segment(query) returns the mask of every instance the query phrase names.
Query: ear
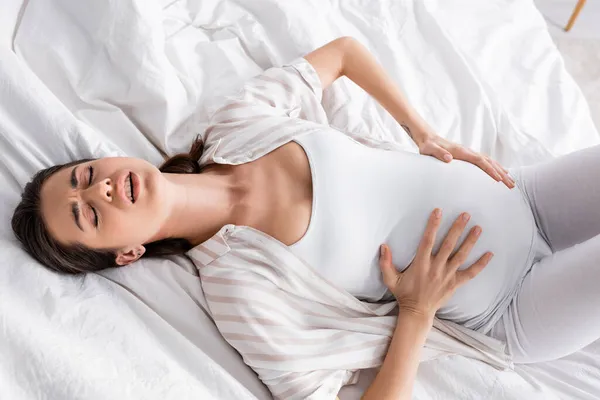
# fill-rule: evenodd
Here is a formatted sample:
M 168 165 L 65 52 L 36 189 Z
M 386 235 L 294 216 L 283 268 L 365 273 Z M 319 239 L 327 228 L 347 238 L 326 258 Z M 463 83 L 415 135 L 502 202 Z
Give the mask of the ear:
M 117 251 L 116 256 L 116 260 L 115 260 L 118 265 L 123 266 L 128 265 L 136 261 L 145 253 L 145 248 L 141 244 L 137 246 L 129 247 Z

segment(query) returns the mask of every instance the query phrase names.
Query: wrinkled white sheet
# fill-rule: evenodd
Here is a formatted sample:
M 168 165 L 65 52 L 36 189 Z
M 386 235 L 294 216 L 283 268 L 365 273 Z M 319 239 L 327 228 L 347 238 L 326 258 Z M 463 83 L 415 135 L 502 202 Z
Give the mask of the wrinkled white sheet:
M 213 96 L 227 91 L 267 67 L 284 63 L 342 35 L 352 35 L 368 46 L 406 93 L 413 105 L 441 135 L 489 154 L 507 166 L 530 164 L 600 142 L 582 95 L 567 71 L 545 28 L 545 22 L 529 0 L 449 1 L 384 1 L 166 0 L 2 0 L 0 20 L 0 183 L 4 189 L 0 195 L 0 251 L 4 262 L 0 272 L 0 398 L 13 399 L 267 399 L 269 394 L 235 351 L 224 342 L 203 310 L 204 298 L 192 265 L 182 257 L 140 262 L 131 267 L 79 278 L 66 278 L 44 271 L 16 246 L 8 222 L 21 188 L 38 168 L 87 156 L 126 155 L 142 157 L 159 164 L 162 152 L 186 151 L 193 137 L 204 129 L 203 107 Z M 564 359 L 499 372 L 464 357 L 455 356 L 420 364 L 414 399 L 535 399 L 593 399 L 600 390 L 600 341 Z M 392 139 L 415 151 L 413 144 L 390 116 L 360 89 L 343 79 L 326 92 L 324 103 L 331 122 L 339 128 Z M 360 384 L 342 389 L 341 400 L 357 399 L 370 374 L 364 374 Z

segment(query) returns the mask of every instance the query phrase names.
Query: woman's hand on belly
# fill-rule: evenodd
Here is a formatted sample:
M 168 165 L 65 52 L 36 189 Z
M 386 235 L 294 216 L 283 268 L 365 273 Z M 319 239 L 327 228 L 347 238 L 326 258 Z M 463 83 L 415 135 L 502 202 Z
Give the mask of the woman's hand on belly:
M 450 256 L 467 224 L 469 218 L 463 219 L 463 215 L 469 217 L 467 213 L 461 214 L 449 231 L 436 255 L 432 255 L 436 235 L 441 219 L 441 209 L 439 215 L 432 211 L 426 229 L 413 261 L 403 272 L 399 272 L 392 264 L 391 250 L 383 243 L 380 264 L 384 283 L 396 298 L 400 309 L 433 318 L 438 309 L 444 305 L 459 287 L 479 274 L 489 262 L 494 255 L 488 251 L 482 257 L 468 268 L 459 271 L 458 269 L 465 261 L 478 239 L 481 230 L 477 225 L 473 228 L 456 253 L 451 258 Z
M 486 155 L 478 153 L 465 147 L 447 140 L 435 134 L 430 134 L 418 143 L 419 153 L 423 155 L 429 155 L 445 162 L 449 162 L 453 159 L 464 160 L 477 166 L 497 181 L 501 181 L 509 188 L 514 188 L 515 184 L 508 174 L 508 171 L 497 162 Z

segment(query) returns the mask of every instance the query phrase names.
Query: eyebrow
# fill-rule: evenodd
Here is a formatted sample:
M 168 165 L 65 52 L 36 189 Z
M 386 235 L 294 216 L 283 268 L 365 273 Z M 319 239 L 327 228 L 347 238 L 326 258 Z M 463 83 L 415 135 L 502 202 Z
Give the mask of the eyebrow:
M 71 209 L 72 211 L 73 216 L 78 227 L 81 231 L 84 231 L 80 223 L 79 215 L 80 215 L 78 203 L 72 203 Z
M 71 172 L 70 183 L 71 187 L 74 189 L 76 189 L 78 185 L 78 182 L 76 174 L 77 167 L 74 167 Z
M 78 203 L 74 202 L 71 206 L 71 210 L 76 224 L 81 231 L 84 231 L 81 225 L 79 216 L 80 214 L 79 207 Z M 76 177 L 76 172 L 77 166 L 72 169 L 70 180 L 70 184 L 73 189 L 77 188 L 78 184 L 77 175 Z

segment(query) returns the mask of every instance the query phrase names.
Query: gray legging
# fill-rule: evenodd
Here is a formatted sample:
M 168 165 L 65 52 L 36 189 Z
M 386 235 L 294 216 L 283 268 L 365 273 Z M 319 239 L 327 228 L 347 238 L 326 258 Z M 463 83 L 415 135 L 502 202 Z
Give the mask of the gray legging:
M 492 328 L 488 335 L 505 340 L 515 363 L 530 363 L 556 359 L 575 352 L 600 338 L 600 144 L 537 165 L 509 168 L 509 172 L 530 203 L 538 229 L 538 238 L 549 251 L 535 262 L 523 281 L 519 291 L 500 320 Z

